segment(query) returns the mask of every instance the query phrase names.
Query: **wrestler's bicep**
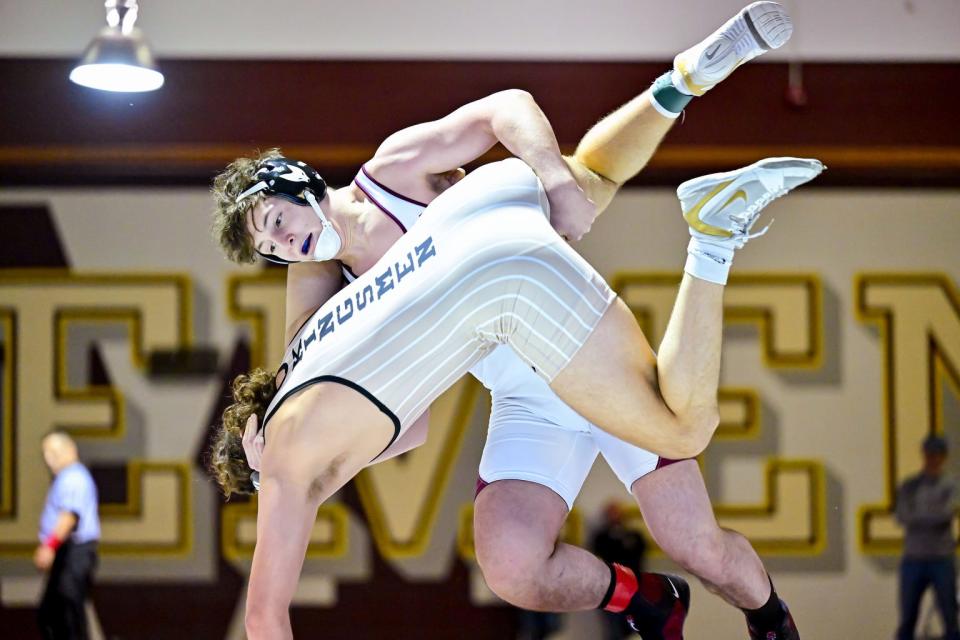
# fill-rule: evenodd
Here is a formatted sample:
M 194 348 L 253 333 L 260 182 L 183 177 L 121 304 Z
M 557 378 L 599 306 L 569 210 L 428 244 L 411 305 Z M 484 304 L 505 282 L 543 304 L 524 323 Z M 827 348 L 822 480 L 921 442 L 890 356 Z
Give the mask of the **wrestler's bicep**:
M 333 260 L 321 262 L 307 262 L 292 264 L 287 269 L 286 289 L 285 344 L 289 344 L 306 319 L 318 308 L 341 289 L 344 283 L 344 277 L 339 263 Z
M 477 159 L 497 144 L 498 140 L 493 124 L 498 114 L 524 107 L 525 103 L 517 103 L 517 90 L 505 90 L 466 104 L 440 119 L 415 125 L 397 132 L 387 138 L 378 149 L 374 158 L 367 166 L 381 174 L 378 179 L 392 179 L 396 173 L 407 174 L 412 172 L 425 175 L 441 174 L 455 170 Z

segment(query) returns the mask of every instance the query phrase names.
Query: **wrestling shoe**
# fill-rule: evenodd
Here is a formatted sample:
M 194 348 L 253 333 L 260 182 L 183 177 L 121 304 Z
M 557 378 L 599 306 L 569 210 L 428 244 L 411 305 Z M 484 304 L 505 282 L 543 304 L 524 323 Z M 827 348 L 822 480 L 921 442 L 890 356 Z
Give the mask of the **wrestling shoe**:
M 677 55 L 674 60 L 674 69 L 671 79 L 676 87 L 695 96 L 700 96 L 728 76 L 740 65 L 770 50 L 783 46 L 792 35 L 793 27 L 791 20 L 783 6 L 775 2 L 762 1 L 750 4 L 703 41 Z
M 779 628 L 775 631 L 761 632 L 748 623 L 748 631 L 750 635 L 750 640 L 800 640 L 799 632 L 786 604 L 781 600 L 779 600 L 784 612 L 784 619 Z
M 740 249 L 749 239 L 765 234 L 766 228 L 755 234 L 749 234 L 761 212 L 769 203 L 817 176 L 825 167 L 819 160 L 781 157 L 765 159 L 735 171 L 707 175 L 684 182 L 677 189 L 683 215 L 689 226 L 691 235 L 708 244 Z
M 683 625 L 689 610 L 690 592 L 687 582 L 678 576 L 652 573 L 642 573 L 637 576 L 638 580 L 638 588 L 623 613 L 629 625 L 644 640 L 683 640 Z

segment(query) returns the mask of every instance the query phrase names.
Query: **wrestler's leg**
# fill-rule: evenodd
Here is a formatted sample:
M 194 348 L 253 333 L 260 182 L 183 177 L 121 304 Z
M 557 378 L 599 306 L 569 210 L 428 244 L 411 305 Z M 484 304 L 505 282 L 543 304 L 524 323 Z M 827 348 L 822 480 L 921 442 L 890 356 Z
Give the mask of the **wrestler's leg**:
M 715 405 L 712 412 L 703 408 L 688 414 L 676 413 L 663 399 L 658 386 L 655 356 L 631 311 L 620 299 L 616 299 L 609 307 L 577 353 L 549 384 L 563 401 L 589 420 L 616 437 L 669 458 L 680 459 L 697 456 L 706 446 L 719 420 Z
M 607 206 L 619 187 L 643 168 L 692 95 L 701 95 L 732 72 L 740 64 L 770 49 L 782 46 L 792 34 L 790 19 L 781 6 L 772 2 L 758 2 L 747 7 L 703 41 L 677 56 L 672 73 L 657 80 L 652 87 L 603 119 L 584 136 L 568 163 L 581 186 L 597 205 L 599 213 Z M 724 271 L 719 277 L 694 278 L 689 267 L 684 275 L 672 315 L 659 350 L 655 371 L 645 339 L 633 358 L 639 369 L 638 383 L 644 380 L 657 387 L 668 412 L 661 416 L 669 421 L 671 413 L 681 431 L 699 435 L 712 434 L 718 420 L 716 394 L 718 386 L 722 332 Z M 724 249 L 722 258 L 728 270 L 733 251 Z M 607 324 L 615 326 L 630 325 L 622 316 Z M 613 308 L 610 314 L 623 316 L 622 310 Z M 715 258 L 711 256 L 698 258 L 708 263 Z M 609 424 L 601 420 L 599 424 L 607 428 Z M 564 379 L 554 383 L 564 385 Z
M 633 483 L 632 492 L 639 506 L 649 532 L 662 551 L 683 568 L 701 579 L 707 588 L 734 606 L 746 609 L 758 608 L 766 602 L 771 591 L 766 572 L 760 559 L 747 540 L 738 533 L 720 528 L 717 522 L 696 460 L 684 460 L 653 471 Z
M 684 460 L 663 467 L 638 479 L 632 486 L 632 492 L 642 512 L 648 531 L 663 551 L 673 560 L 700 579 L 706 588 L 744 612 L 751 638 L 799 638 L 793 618 L 776 591 L 760 559 L 746 538 L 734 531 L 722 529 L 716 521 L 698 465 L 692 460 Z
M 657 376 L 661 397 L 674 413 L 692 421 L 717 420 L 718 412 L 717 395 L 719 384 L 723 320 L 723 298 L 725 286 L 693 277 L 688 273 L 684 273 L 671 316 L 657 354 Z
M 684 217 L 690 226 L 691 239 L 683 279 L 659 354 L 656 358 L 627 306 L 618 300 L 611 304 L 582 346 L 552 380 L 551 387 L 567 403 L 592 422 L 615 436 L 669 458 L 681 459 L 695 456 L 705 448 L 719 420 L 717 402 L 723 311 L 723 290 L 735 251 L 757 234 L 749 233 L 766 204 L 819 175 L 824 166 L 815 160 L 774 157 L 729 173 L 711 175 L 686 182 L 678 189 Z
M 500 597 L 517 606 L 532 610 L 567 611 L 595 608 L 602 598 L 609 582 L 609 569 L 600 561 L 582 549 L 557 542 L 561 527 L 597 456 L 598 450 L 588 424 L 551 396 L 543 381 L 529 371 L 528 366 L 507 350 L 492 354 L 484 365 L 487 375 L 496 377 L 496 371 L 515 368 L 505 399 L 503 389 L 492 388 L 492 408 L 487 437 L 479 467 L 480 483 L 474 513 L 475 546 L 477 559 L 488 585 Z
M 676 120 L 660 114 L 651 104 L 652 89 L 648 89 L 604 118 L 590 129 L 580 142 L 573 156 L 564 158 L 581 187 L 596 205 L 598 214 L 605 210 L 621 185 L 636 175 L 643 169 Z
M 584 190 L 597 206 L 598 214 L 605 209 L 619 187 L 643 169 L 676 119 L 694 96 L 700 96 L 730 75 L 741 64 L 771 49 L 779 48 L 788 41 L 792 33 L 791 21 L 782 6 L 773 2 L 756 2 L 745 8 L 705 39 L 676 56 L 673 69 L 659 77 L 651 87 L 598 122 L 581 140 L 573 156 L 566 160 Z
M 580 186 L 596 206 L 598 215 L 606 209 L 621 186 L 643 169 L 675 121 L 661 114 L 651 104 L 650 88 L 604 118 L 590 129 L 579 143 L 574 155 L 565 157 L 567 164 Z
M 474 520 L 475 549 L 478 563 L 490 589 L 500 597 L 516 606 L 536 611 L 576 611 L 596 608 L 600 603 L 610 582 L 610 570 L 606 564 L 584 549 L 556 541 L 568 513 L 567 503 L 557 493 L 542 485 L 521 480 L 500 480 L 490 484 L 480 492 L 475 503 Z
M 557 494 L 543 485 L 517 480 L 502 480 L 491 484 L 479 493 L 475 506 L 474 528 L 477 558 L 489 587 L 504 600 L 526 609 L 544 611 L 575 611 L 599 608 L 625 616 L 642 637 L 659 638 L 680 638 L 689 603 L 689 588 L 683 580 L 675 576 L 649 573 L 634 574 L 629 568 L 608 564 L 584 549 L 556 541 L 567 512 L 567 503 Z

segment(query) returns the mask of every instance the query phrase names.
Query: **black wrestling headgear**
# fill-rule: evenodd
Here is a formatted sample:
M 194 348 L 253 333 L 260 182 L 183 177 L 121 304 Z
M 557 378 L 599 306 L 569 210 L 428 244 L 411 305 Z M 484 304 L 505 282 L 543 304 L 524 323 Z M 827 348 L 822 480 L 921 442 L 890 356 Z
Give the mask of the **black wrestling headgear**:
M 303 189 L 309 189 L 318 201 L 322 200 L 325 194 L 327 185 L 318 172 L 304 162 L 291 160 L 283 157 L 277 157 L 260 162 L 254 174 L 254 181 L 237 197 L 236 202 L 262 191 L 271 196 L 279 196 L 302 206 L 308 206 L 308 202 L 302 195 Z

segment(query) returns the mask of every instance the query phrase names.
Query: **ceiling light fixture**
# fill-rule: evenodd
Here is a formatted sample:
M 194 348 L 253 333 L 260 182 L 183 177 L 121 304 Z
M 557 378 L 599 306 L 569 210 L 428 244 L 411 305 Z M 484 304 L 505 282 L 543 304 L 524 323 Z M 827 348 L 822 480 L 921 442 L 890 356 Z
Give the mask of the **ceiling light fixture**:
M 138 13 L 137 0 L 105 0 L 107 24 L 88 45 L 80 62 L 70 73 L 70 80 L 81 85 L 102 90 L 121 92 L 142 92 L 156 90 L 164 84 L 164 78 L 157 65 L 141 30 L 134 26 Z

